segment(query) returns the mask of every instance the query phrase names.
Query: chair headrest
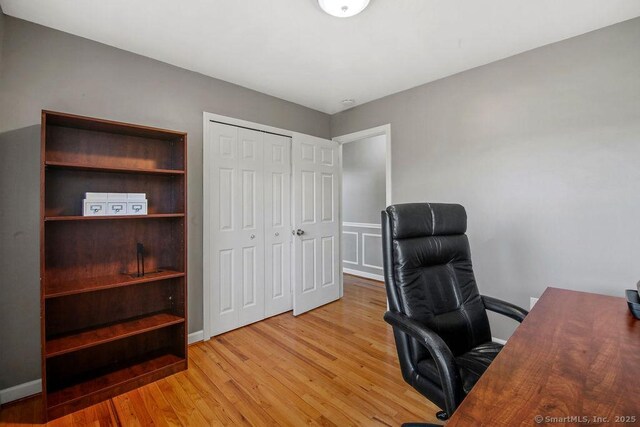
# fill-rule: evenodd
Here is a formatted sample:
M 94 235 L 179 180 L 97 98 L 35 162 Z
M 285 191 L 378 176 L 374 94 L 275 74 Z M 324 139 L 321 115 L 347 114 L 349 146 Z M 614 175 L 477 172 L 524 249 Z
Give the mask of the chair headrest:
M 398 239 L 429 236 L 458 235 L 466 233 L 467 219 L 466 212 L 463 206 L 458 204 L 428 203 L 408 203 L 406 204 L 398 204 L 387 207 L 386 211 L 390 218 L 392 234 L 393 239 Z

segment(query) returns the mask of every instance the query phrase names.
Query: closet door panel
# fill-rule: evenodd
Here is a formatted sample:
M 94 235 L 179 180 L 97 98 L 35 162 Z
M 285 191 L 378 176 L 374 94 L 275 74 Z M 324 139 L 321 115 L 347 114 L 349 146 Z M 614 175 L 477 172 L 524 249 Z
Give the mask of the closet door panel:
M 291 189 L 291 138 L 265 133 L 264 138 L 265 225 L 265 249 L 266 253 L 265 274 L 265 316 L 272 316 L 292 309 L 291 278 L 291 201 L 290 197 Z
M 241 253 L 242 261 L 238 263 L 239 277 L 236 296 L 239 302 L 239 327 L 265 318 L 264 303 L 264 254 L 264 196 L 263 133 L 257 131 L 238 128 L 238 144 L 240 153 L 238 162 L 239 170 L 240 213 L 241 229 L 238 234 L 238 249 Z
M 239 230 L 239 222 L 237 216 L 239 210 L 240 194 L 238 186 L 238 133 L 235 127 L 211 123 L 210 138 L 211 158 L 209 159 L 212 169 L 210 186 L 211 190 L 212 209 L 208 219 L 211 224 L 211 236 L 207 236 L 211 242 L 210 258 L 211 272 L 210 278 L 211 300 L 210 304 L 212 333 L 217 334 L 232 329 L 237 325 L 239 317 L 237 290 L 237 285 L 240 279 L 238 246 L 236 242 Z

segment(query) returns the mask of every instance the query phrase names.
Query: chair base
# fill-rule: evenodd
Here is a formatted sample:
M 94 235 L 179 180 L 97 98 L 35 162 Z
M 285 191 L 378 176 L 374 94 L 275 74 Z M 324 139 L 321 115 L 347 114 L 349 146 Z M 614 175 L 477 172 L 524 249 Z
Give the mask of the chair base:
M 402 427 L 440 427 L 440 426 L 436 424 L 426 423 L 415 422 L 411 422 L 409 423 L 404 423 L 403 422 Z M 436 413 L 436 418 L 441 421 L 446 421 L 449 417 L 449 415 L 444 411 L 440 411 Z
M 440 411 L 436 413 L 437 420 L 438 419 L 444 421 L 448 420 L 449 416 L 445 411 Z

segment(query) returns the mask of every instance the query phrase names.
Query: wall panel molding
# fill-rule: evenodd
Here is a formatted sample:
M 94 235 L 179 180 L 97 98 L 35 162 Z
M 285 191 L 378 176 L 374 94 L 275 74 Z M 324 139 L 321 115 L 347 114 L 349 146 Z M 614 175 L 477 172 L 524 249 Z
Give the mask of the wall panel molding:
M 342 223 L 343 227 L 353 227 L 362 228 L 377 229 L 381 229 L 381 225 L 379 224 L 373 223 L 369 223 L 349 222 L 344 222 Z
M 342 231 L 344 241 L 345 239 L 346 235 L 355 235 L 356 242 L 355 247 L 355 260 L 352 260 L 346 259 L 346 251 L 343 251 L 344 255 L 343 260 L 344 263 L 354 265 L 359 265 L 360 256 L 359 255 L 359 234 L 358 232 L 346 231 Z
M 376 269 L 383 270 L 383 266 L 382 265 L 378 265 L 368 264 L 366 261 L 366 237 L 373 238 L 377 238 L 381 239 L 381 235 L 379 234 L 366 233 L 362 233 L 362 266 Z

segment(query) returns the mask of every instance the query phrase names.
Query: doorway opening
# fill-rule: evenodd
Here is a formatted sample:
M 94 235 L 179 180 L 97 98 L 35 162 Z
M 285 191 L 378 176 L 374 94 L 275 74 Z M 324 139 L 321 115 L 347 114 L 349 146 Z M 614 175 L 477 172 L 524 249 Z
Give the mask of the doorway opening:
M 382 246 L 381 236 L 380 213 L 387 205 L 391 204 L 390 137 L 390 125 L 379 127 L 335 138 L 341 144 L 342 186 L 341 221 L 343 273 L 383 281 Z

